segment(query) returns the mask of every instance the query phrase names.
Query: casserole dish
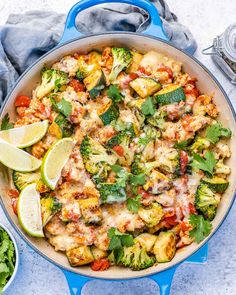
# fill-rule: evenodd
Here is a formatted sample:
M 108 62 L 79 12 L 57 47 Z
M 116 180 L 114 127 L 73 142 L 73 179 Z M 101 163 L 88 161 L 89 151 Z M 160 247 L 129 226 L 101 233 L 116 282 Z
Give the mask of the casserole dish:
M 66 23 L 66 28 L 63 34 L 60 44 L 54 49 L 45 55 L 28 69 L 18 81 L 16 85 L 7 98 L 1 112 L 3 117 L 7 112 L 13 117 L 14 115 L 14 109 L 13 105 L 16 96 L 23 92 L 28 96 L 37 83 L 40 80 L 39 73 L 44 64 L 51 64 L 65 55 L 76 51 L 87 52 L 94 48 L 101 49 L 107 46 L 119 46 L 133 48 L 141 52 L 146 52 L 150 50 L 155 50 L 177 59 L 183 63 L 186 70 L 190 75 L 198 78 L 198 86 L 202 92 L 214 93 L 216 104 L 221 110 L 220 120 L 225 127 L 230 127 L 233 133 L 233 135 L 230 143 L 232 150 L 236 140 L 234 135 L 236 128 L 234 111 L 226 95 L 221 87 L 208 71 L 196 60 L 186 53 L 169 44 L 161 26 L 161 22 L 156 9 L 152 4 L 143 0 L 136 1 L 126 0 L 119 1 L 121 2 L 135 5 L 147 10 L 151 18 L 151 24 L 143 34 L 118 32 L 87 36 L 83 37 L 77 30 L 75 26 L 75 19 L 77 14 L 81 11 L 95 4 L 101 4 L 107 2 L 104 0 L 100 0 L 95 3 L 92 1 L 81 1 L 72 8 L 68 15 Z M 1 175 L 0 181 L 1 185 L 1 201 L 4 209 L 9 219 L 22 237 L 40 254 L 49 260 L 65 270 L 66 275 L 71 284 L 70 286 L 71 294 L 79 294 L 79 288 L 91 277 L 106 279 L 129 279 L 148 276 L 158 281 L 161 286 L 161 290 L 162 294 L 168 294 L 169 290 L 168 281 L 173 276 L 176 266 L 187 259 L 189 261 L 204 261 L 199 256 L 203 257 L 207 246 L 201 248 L 218 228 L 226 216 L 233 202 L 234 196 L 234 191 L 236 179 L 233 165 L 236 156 L 233 154 L 228 163 L 233 170 L 229 179 L 230 185 L 218 210 L 217 215 L 213 223 L 213 230 L 210 236 L 205 241 L 198 245 L 193 244 L 178 252 L 176 256 L 171 262 L 154 267 L 135 273 L 127 269 L 114 268 L 104 273 L 96 273 L 96 275 L 87 267 L 77 269 L 70 267 L 64 255 L 60 253 L 56 253 L 50 245 L 45 240 L 41 240 L 28 237 L 20 228 L 17 219 L 12 210 L 10 199 L 6 193 L 9 186 L 9 181 L 7 172 L 3 166 L 0 167 Z M 193 256 L 192 255 L 201 249 L 201 253 Z M 113 0 L 108 2 L 118 2 Z M 151 37 L 152 35 L 159 37 Z

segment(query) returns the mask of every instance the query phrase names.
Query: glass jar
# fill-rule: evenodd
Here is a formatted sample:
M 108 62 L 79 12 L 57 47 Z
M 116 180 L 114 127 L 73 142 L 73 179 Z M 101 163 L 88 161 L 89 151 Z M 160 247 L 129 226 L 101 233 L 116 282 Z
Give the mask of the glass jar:
M 213 43 L 210 47 L 206 48 L 201 52 L 206 55 L 211 55 L 213 60 L 228 77 L 234 85 L 235 83 L 236 85 L 236 23 L 234 23 L 227 28 L 223 34 L 214 38 Z

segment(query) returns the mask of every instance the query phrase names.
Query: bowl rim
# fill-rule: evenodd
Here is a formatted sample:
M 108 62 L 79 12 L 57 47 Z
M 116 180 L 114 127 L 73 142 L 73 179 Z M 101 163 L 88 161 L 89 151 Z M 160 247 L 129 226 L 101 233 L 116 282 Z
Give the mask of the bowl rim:
M 232 113 L 234 119 L 234 123 L 236 123 L 236 111 L 233 106 L 226 92 L 223 87 L 218 80 L 208 68 L 204 64 L 191 54 L 184 50 L 179 48 L 167 41 L 155 36 L 147 35 L 137 32 L 113 31 L 109 32 L 95 34 L 90 34 L 75 38 L 67 41 L 61 44 L 60 42 L 53 48 L 44 54 L 25 70 L 17 80 L 14 85 L 9 92 L 1 106 L 0 111 L 0 115 L 13 91 L 28 72 L 43 58 L 52 53 L 58 49 L 76 41 L 87 38 L 92 37 L 96 37 L 108 35 L 110 36 L 115 35 L 129 35 L 152 39 L 166 44 L 169 46 L 174 48 L 182 53 L 186 55 L 200 66 L 207 73 L 217 86 L 222 93 Z M 1 196 L 0 197 L 0 203 L 2 206 L 3 210 L 6 215 L 8 220 L 19 235 L 34 251 L 44 258 L 49 262 L 58 267 L 63 271 L 70 272 L 79 276 L 83 276 L 91 279 L 108 280 L 116 281 L 125 280 L 129 280 L 142 278 L 146 278 L 171 269 L 176 267 L 184 262 L 202 248 L 215 234 L 222 225 L 225 220 L 229 214 L 236 199 L 236 185 L 233 190 L 232 197 L 227 210 L 223 218 L 208 237 L 207 237 L 198 245 L 194 251 L 186 257 L 177 262 L 170 265 L 165 269 L 160 271 L 157 270 L 148 274 L 141 275 L 128 278 L 117 278 L 104 276 L 102 278 L 95 275 L 86 275 L 72 270 L 63 265 L 60 264 L 42 252 L 28 239 L 21 232 L 18 226 L 13 221 L 8 213 Z
M 17 243 L 15 238 L 11 231 L 12 230 L 9 230 L 7 226 L 6 226 L 0 222 L 0 228 L 4 229 L 4 231 L 6 231 L 10 238 L 13 243 L 15 251 L 15 265 L 14 270 L 12 275 L 5 286 L 4 285 L 3 292 L 5 292 L 7 290 L 12 283 L 15 278 L 16 275 L 18 271 L 19 265 L 19 251 Z

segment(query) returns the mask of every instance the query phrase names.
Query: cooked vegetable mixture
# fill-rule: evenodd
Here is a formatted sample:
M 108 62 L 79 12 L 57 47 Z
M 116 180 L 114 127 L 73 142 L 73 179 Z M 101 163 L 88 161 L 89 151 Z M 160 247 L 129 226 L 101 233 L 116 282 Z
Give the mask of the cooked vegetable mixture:
M 13 199 L 13 209 L 17 212 L 16 205 L 19 192 L 30 184 L 35 183 L 40 196 L 43 231 L 46 237 L 55 250 L 65 252 L 71 265 L 75 267 L 90 264 L 93 271 L 102 271 L 113 265 L 120 265 L 137 271 L 162 263 L 171 261 L 178 249 L 194 242 L 199 243 L 210 234 L 213 220 L 222 197 L 229 184 L 227 180 L 230 170 L 225 161 L 231 154 L 227 141 L 232 133 L 217 120 L 218 112 L 212 96 L 201 93 L 196 84 L 196 78 L 183 71 L 181 63 L 154 51 L 143 54 L 124 48 L 107 47 L 102 52 L 92 51 L 85 55 L 77 53 L 68 56 L 42 70 L 42 81 L 32 93 L 32 98 L 22 95 L 17 97 L 15 103 L 17 118 L 14 123 L 14 128 L 32 124 L 41 121 L 48 120 L 49 126 L 46 133 L 41 140 L 26 148 L 26 152 L 46 163 L 47 152 L 57 141 L 70 136 L 75 144 L 62 170 L 58 171 L 58 179 L 55 189 L 45 181 L 45 168 L 28 173 L 13 171 L 12 176 L 15 187 L 8 192 Z M 13 128 L 11 120 L 7 114 L 2 122 L 1 129 Z

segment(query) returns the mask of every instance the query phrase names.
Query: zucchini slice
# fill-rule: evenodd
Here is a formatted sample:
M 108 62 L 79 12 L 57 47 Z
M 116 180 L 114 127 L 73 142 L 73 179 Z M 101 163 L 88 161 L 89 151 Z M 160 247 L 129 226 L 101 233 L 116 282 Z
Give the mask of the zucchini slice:
M 109 101 L 107 104 L 98 110 L 98 114 L 104 125 L 109 125 L 113 120 L 117 120 L 119 116 L 119 109 L 117 105 L 112 103 L 112 101 Z
M 95 260 L 104 258 L 108 256 L 108 255 L 107 251 L 102 250 L 96 247 L 97 246 L 92 246 L 91 249 L 93 256 Z
M 152 250 L 157 238 L 157 236 L 149 233 L 143 233 L 139 235 L 134 239 L 135 244 L 136 243 L 138 243 L 142 246 L 141 247 L 145 248 L 147 252 L 151 252 L 151 250 Z
M 150 96 L 156 92 L 157 91 L 161 89 L 161 84 L 153 79 L 152 78 L 140 77 L 139 77 L 129 83 L 130 87 L 134 89 L 140 97 L 145 98 L 148 96 Z
M 165 232 L 162 232 L 158 235 L 153 249 L 153 253 L 155 254 L 157 261 L 157 262 L 161 263 L 168 262 L 172 260 L 176 252 L 176 245 L 175 236 L 173 232 L 169 231 Z
M 66 252 L 67 257 L 71 266 L 79 266 L 83 265 L 88 264 L 94 261 L 94 258 L 92 253 L 90 247 L 86 246 L 80 246 L 80 247 L 68 250 Z
M 32 183 L 37 182 L 39 181 L 41 177 L 41 173 L 40 172 L 28 173 L 23 173 L 15 171 L 14 170 L 12 176 L 13 182 L 18 191 L 21 191 L 23 188 Z
M 171 84 L 161 90 L 155 94 L 155 98 L 158 104 L 163 105 L 171 104 L 173 103 L 177 103 L 181 101 L 185 101 L 186 98 L 184 90 L 182 86 L 173 84 Z
M 202 181 L 203 183 L 207 184 L 209 188 L 213 191 L 217 193 L 224 193 L 228 187 L 229 183 L 228 181 L 223 178 L 218 177 L 215 177 L 211 178 L 203 178 Z
M 105 87 L 105 77 L 102 70 L 97 70 L 93 72 L 83 80 L 84 83 L 91 97 L 92 98 L 96 98 Z
M 139 67 L 140 63 L 143 58 L 143 55 L 137 52 L 132 51 L 132 60 L 130 65 L 126 70 L 127 73 L 132 73 L 137 71 Z

